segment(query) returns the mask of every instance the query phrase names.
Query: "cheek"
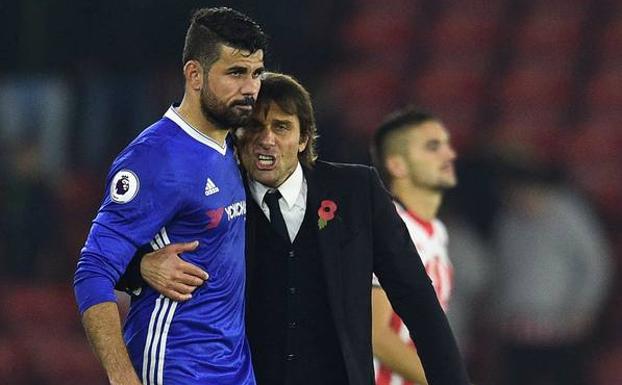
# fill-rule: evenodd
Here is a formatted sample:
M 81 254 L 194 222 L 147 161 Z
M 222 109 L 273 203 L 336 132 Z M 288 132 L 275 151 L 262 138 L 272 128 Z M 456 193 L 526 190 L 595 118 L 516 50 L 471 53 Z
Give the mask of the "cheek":
M 430 177 L 433 172 L 430 168 L 429 164 L 425 162 L 411 162 L 409 165 L 409 171 L 412 177 L 419 180 L 426 179 Z
M 245 129 L 242 135 L 239 136 L 239 141 L 240 145 L 247 146 L 252 145 L 252 144 L 257 142 L 260 135 L 259 133 L 252 130 L 247 130 Z
M 297 145 L 293 143 L 289 143 L 288 145 L 284 146 L 281 147 L 282 151 L 281 150 L 282 157 L 286 162 L 288 166 L 296 160 L 298 156 Z
M 217 98 L 222 99 L 226 98 L 226 96 L 231 94 L 235 88 L 231 82 L 226 79 L 219 78 L 221 79 L 210 79 L 208 86 L 208 88 Z

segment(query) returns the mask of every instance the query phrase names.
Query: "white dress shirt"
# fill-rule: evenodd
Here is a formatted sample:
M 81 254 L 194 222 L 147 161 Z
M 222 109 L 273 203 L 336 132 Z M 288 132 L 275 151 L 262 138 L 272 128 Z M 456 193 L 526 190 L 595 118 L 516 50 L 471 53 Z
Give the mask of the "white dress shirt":
M 306 207 L 307 193 L 307 183 L 299 162 L 294 172 L 276 189 L 281 193 L 283 199 L 279 199 L 279 206 L 287 228 L 290 240 L 293 242 L 303 222 Z M 250 191 L 254 199 L 260 207 L 268 219 L 270 218 L 269 209 L 264 201 L 264 197 L 267 192 L 275 189 L 264 185 L 252 179 L 249 184 Z

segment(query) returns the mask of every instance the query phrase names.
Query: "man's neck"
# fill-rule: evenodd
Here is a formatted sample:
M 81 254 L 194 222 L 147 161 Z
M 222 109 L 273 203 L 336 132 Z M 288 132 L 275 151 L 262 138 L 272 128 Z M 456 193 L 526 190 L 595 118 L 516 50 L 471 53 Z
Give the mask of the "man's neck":
M 442 192 L 421 188 L 415 186 L 396 183 L 392 187 L 392 193 L 405 207 L 409 211 L 413 212 L 420 218 L 427 221 L 430 221 L 436 217 L 442 200 Z
M 199 131 L 209 137 L 224 147 L 225 139 L 229 131 L 217 127 L 205 117 L 199 106 L 194 103 L 185 96 L 177 110 L 179 114 L 186 122 Z
M 270 186 L 253 179 L 249 176 L 249 186 L 252 194 L 256 201 L 260 204 L 266 191 L 274 189 L 278 189 L 290 206 L 293 205 L 301 191 L 305 178 L 301 167 L 299 163 L 294 170 L 282 183 L 277 186 Z

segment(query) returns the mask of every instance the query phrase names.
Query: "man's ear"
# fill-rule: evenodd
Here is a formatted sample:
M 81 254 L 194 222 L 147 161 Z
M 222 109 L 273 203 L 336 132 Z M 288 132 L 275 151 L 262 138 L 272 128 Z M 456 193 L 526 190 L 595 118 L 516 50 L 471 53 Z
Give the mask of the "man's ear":
M 403 156 L 399 155 L 389 155 L 385 160 L 385 168 L 392 178 L 401 178 L 408 175 L 408 168 L 405 160 Z
M 183 66 L 183 71 L 185 79 L 187 85 L 191 90 L 199 92 L 202 88 L 204 83 L 204 76 L 207 76 L 202 67 L 200 63 L 196 60 L 190 60 Z
M 303 137 L 301 136 L 298 147 L 298 151 L 299 153 L 303 152 L 306 148 L 309 142 L 309 138 L 307 137 Z

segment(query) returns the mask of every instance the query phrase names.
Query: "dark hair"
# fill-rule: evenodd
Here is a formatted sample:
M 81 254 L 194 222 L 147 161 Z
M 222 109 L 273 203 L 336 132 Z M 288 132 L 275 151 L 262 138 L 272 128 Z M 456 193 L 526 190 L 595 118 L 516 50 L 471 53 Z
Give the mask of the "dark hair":
M 434 116 L 413 106 L 408 106 L 390 114 L 385 118 L 376 131 L 373 137 L 371 147 L 371 153 L 372 159 L 382 178 L 385 183 L 389 184 L 391 178 L 385 166 L 386 157 L 392 152 L 389 148 L 391 143 L 398 133 L 401 133 L 414 126 L 418 126 L 429 121 L 437 121 L 438 119 Z
M 313 166 L 317 157 L 315 148 L 317 137 L 318 137 L 311 97 L 309 93 L 297 80 L 290 76 L 278 73 L 265 72 L 262 76 L 261 88 L 259 93 L 256 107 L 258 110 L 268 105 L 272 102 L 276 103 L 283 111 L 289 114 L 295 115 L 299 118 L 300 128 L 301 140 L 308 139 L 307 146 L 298 156 L 300 163 L 309 168 Z
M 246 15 L 227 7 L 219 7 L 215 8 L 202 8 L 194 12 L 191 18 L 190 25 L 187 31 L 183 52 L 183 66 L 190 60 L 197 60 L 207 70 L 219 59 L 221 44 L 253 53 L 259 50 L 266 51 L 268 38 L 259 25 Z

